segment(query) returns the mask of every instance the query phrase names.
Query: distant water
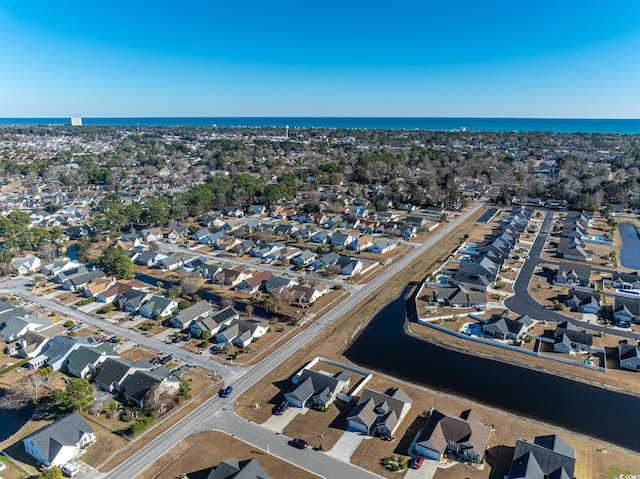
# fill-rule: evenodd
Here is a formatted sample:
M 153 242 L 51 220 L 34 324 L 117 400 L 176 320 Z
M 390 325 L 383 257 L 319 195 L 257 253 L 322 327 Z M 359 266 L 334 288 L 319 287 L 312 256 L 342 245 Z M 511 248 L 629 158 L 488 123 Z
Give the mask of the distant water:
M 640 119 L 553 119 L 531 118 L 440 118 L 392 117 L 139 117 L 141 118 L 83 118 L 83 125 L 140 126 L 230 126 L 296 128 L 376 129 L 430 130 L 448 131 L 465 129 L 469 131 L 521 131 L 525 132 L 534 131 L 561 133 L 573 133 L 577 132 L 594 133 L 640 134 Z M 18 124 L 57 125 L 70 123 L 70 118 L 0 118 L 0 124 Z
M 635 226 L 630 223 L 621 223 L 619 226 L 619 230 L 622 240 L 622 246 L 619 258 L 621 265 L 625 267 L 640 270 L 640 239 Z

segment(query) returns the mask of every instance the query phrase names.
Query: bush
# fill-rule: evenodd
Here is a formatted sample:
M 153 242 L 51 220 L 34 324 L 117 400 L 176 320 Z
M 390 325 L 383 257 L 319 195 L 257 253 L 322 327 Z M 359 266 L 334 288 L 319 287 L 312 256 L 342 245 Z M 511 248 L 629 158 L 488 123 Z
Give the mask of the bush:
M 79 300 L 76 304 L 76 306 L 80 306 L 87 305 L 92 303 L 96 301 L 95 297 L 88 297 L 90 298 L 86 298 Z
M 140 326 L 139 327 L 140 330 L 144 331 L 148 331 L 152 329 L 153 325 L 149 323 L 145 323 Z
M 103 307 L 100 309 L 99 313 L 101 314 L 105 314 L 113 310 L 114 309 L 114 305 L 110 303 L 108 304 L 107 304 Z
M 75 323 L 71 320 L 66 320 L 63 324 L 64 327 L 67 328 L 71 328 Z
M 189 300 L 183 299 L 184 300 L 180 300 L 178 304 L 179 309 L 182 310 L 188 308 L 190 305 L 191 307 L 191 302 Z
M 156 418 L 156 414 L 157 413 L 153 412 L 148 415 L 142 415 L 132 424 L 131 428 L 131 432 L 132 436 L 136 436 L 142 432 L 155 422 Z
M 332 288 L 332 289 L 336 290 L 340 290 L 343 289 L 343 285 L 341 284 L 334 284 Z

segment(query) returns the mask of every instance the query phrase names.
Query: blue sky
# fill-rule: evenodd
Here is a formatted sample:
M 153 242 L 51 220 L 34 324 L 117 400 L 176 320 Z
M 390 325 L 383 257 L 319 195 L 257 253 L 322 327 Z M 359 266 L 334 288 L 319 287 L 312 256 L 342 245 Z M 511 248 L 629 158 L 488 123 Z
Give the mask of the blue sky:
M 1 0 L 0 13 L 0 117 L 129 116 L 420 116 L 620 118 L 640 118 L 640 4 L 638 0 L 591 1 L 558 0 L 518 1 L 488 0 L 426 1 L 326 0 L 322 2 L 278 1 L 112 1 L 108 2 Z

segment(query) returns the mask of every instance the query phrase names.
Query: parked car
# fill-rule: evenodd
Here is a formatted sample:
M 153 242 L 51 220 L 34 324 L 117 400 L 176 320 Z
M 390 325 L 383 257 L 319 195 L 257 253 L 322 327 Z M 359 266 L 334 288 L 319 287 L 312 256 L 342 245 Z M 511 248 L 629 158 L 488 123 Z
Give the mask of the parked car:
M 287 401 L 285 401 L 283 402 L 277 406 L 274 412 L 275 415 L 282 415 L 287 408 L 288 410 L 289 404 Z
M 426 458 L 424 457 L 426 456 L 418 455 L 414 460 L 412 465 L 413 469 L 417 469 L 421 468 Z
M 225 398 L 229 397 L 233 390 L 232 386 L 227 386 L 227 387 L 221 390 L 220 389 L 219 395 L 221 398 Z
M 75 477 L 79 472 L 79 468 L 76 466 L 70 463 L 64 463 L 60 468 L 61 472 L 67 477 Z
M 296 438 L 289 442 L 294 447 L 300 449 L 306 449 L 308 446 L 308 442 L 300 438 Z

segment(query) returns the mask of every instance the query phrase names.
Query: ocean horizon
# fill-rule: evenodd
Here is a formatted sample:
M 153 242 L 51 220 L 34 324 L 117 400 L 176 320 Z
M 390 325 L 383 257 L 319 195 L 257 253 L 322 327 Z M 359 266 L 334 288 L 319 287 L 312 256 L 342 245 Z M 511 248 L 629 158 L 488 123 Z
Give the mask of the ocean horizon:
M 425 130 L 446 131 L 532 132 L 579 133 L 640 134 L 640 119 L 579 119 L 557 118 L 497 118 L 475 117 L 88 117 L 82 118 L 83 126 L 217 126 L 248 127 L 309 128 L 352 129 Z M 0 118 L 0 125 L 70 125 L 70 118 Z

